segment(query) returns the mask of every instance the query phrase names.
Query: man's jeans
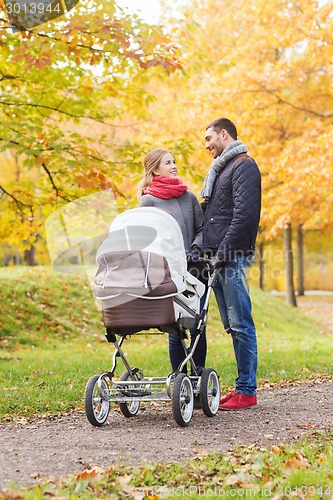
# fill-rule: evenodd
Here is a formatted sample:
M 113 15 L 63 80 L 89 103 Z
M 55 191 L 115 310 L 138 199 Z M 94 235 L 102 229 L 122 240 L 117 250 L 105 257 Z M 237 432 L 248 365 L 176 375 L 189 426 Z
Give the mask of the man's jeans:
M 246 275 L 246 268 L 252 264 L 252 259 L 238 256 L 234 260 L 226 264 L 223 268 L 219 269 L 216 281 L 214 287 L 214 291 L 219 309 L 220 314 L 226 333 L 231 333 L 238 371 L 238 376 L 236 379 L 236 391 L 246 395 L 251 396 L 256 395 L 257 346 L 256 331 L 251 311 L 251 303 Z

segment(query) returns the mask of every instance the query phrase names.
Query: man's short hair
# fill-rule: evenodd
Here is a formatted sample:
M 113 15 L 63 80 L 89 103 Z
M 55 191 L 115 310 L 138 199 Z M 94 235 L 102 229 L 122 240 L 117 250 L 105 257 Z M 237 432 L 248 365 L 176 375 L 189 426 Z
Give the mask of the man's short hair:
M 237 136 L 238 136 L 236 127 L 234 123 L 230 120 L 226 118 L 218 118 L 213 121 L 207 125 L 206 130 L 212 127 L 215 131 L 219 133 L 223 129 L 225 129 L 234 140 L 237 140 Z

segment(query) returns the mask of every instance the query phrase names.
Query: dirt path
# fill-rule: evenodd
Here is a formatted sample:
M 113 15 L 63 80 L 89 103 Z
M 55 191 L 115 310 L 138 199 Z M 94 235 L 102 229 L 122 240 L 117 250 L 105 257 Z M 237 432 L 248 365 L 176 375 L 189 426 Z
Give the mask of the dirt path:
M 267 446 L 284 441 L 290 441 L 301 434 L 315 430 L 324 430 L 333 433 L 332 403 L 333 399 L 333 380 L 318 381 L 306 384 L 290 385 L 278 389 L 272 388 L 265 388 L 258 393 L 259 406 L 247 410 L 232 412 L 221 412 L 214 418 L 206 418 L 201 411 L 195 411 L 191 424 L 186 428 L 181 428 L 174 422 L 170 404 L 143 407 L 135 418 L 127 419 L 116 409 L 112 409 L 105 425 L 100 428 L 91 427 L 83 413 L 78 413 L 52 419 L 37 419 L 31 422 L 24 422 L 13 425 L 4 424 L 0 425 L 0 489 L 10 482 L 15 482 L 23 485 L 52 477 L 55 478 L 82 470 L 94 465 L 108 466 L 114 463 L 139 464 L 145 461 L 179 461 L 194 456 L 199 450 L 210 451 L 226 451 L 238 444 L 250 445 L 255 443 Z M 307 312 L 316 315 L 317 308 L 311 304 Z M 329 307 L 327 311 L 333 322 L 333 308 Z
M 55 478 L 88 468 L 93 465 L 106 466 L 116 463 L 139 464 L 145 461 L 178 461 L 194 456 L 198 450 L 211 451 L 215 450 L 226 451 L 238 444 L 248 445 L 255 443 L 269 446 L 274 443 L 280 443 L 285 440 L 289 441 L 306 432 L 314 430 L 324 430 L 333 432 L 332 404 L 333 398 L 333 382 L 324 382 L 285 387 L 280 389 L 266 389 L 259 392 L 259 404 L 256 408 L 234 412 L 221 412 L 214 418 L 206 418 L 201 411 L 195 411 L 191 424 L 186 428 L 179 428 L 173 419 L 170 405 L 151 406 L 141 410 L 135 418 L 127 419 L 117 411 L 112 411 L 106 424 L 100 428 L 93 427 L 88 423 L 84 414 L 75 414 L 50 420 L 37 420 L 32 423 L 0 426 L 0 488 L 12 481 L 22 484 L 34 483 L 39 480 L 51 477 Z

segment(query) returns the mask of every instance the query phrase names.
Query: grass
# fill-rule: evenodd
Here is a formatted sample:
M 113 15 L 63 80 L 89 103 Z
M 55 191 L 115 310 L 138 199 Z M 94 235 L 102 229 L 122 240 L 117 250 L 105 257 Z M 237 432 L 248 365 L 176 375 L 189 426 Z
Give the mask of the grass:
M 95 310 L 89 283 L 79 276 L 59 274 L 46 267 L 33 268 L 21 267 L 13 268 L 0 268 L 0 278 L 2 282 L 0 300 L 0 350 L 11 350 L 23 347 L 31 348 L 57 346 L 61 343 L 85 334 L 88 327 L 91 333 L 96 333 L 100 331 L 100 318 Z
M 113 346 L 105 341 L 100 312 L 96 309 L 88 283 L 82 277 L 61 275 L 48 268 L 17 268 L 13 269 L 0 269 L 2 284 L 0 308 L 0 421 L 19 421 L 34 415 L 45 416 L 80 408 L 85 385 L 90 376 L 110 368 Z M 333 467 L 332 436 L 328 433 L 314 433 L 307 438 L 288 444 L 264 448 L 255 446 L 238 448 L 227 453 L 198 454 L 196 458 L 185 463 L 148 463 L 136 468 L 116 465 L 106 469 L 95 468 L 70 477 L 22 489 L 14 486 L 0 492 L 0 500 L 10 498 L 35 500 L 46 498 L 91 499 L 95 498 L 122 499 L 148 499 L 189 497 L 196 499 L 204 496 L 221 497 L 292 498 L 333 498 Z M 254 314 L 257 327 L 260 358 L 258 380 L 260 386 L 332 376 L 332 336 L 299 309 L 288 306 L 278 297 L 253 289 L 252 293 Z M 235 365 L 230 338 L 222 329 L 216 305 L 212 299 L 210 309 L 208 331 L 208 343 L 209 349 L 207 365 L 216 369 L 220 376 L 222 390 L 234 386 Z M 146 375 L 166 375 L 169 371 L 167 335 L 134 336 L 123 344 L 131 363 L 144 369 Z M 123 369 L 119 367 L 119 376 Z
M 96 308 L 89 285 L 83 277 L 58 274 L 48 268 L 23 268 L 1 269 L 2 288 L 0 307 L 1 316 L 0 331 L 0 420 L 14 420 L 18 418 L 71 410 L 82 406 L 82 398 L 86 381 L 94 374 L 110 369 L 113 347 L 105 340 L 101 314 Z M 300 310 L 290 307 L 278 298 L 254 288 L 252 292 L 254 315 L 258 332 L 259 361 L 258 381 L 260 386 L 333 375 L 332 354 L 333 337 L 325 333 L 320 326 Z M 234 357 L 230 337 L 223 331 L 214 298 L 211 302 L 208 329 L 208 352 L 207 365 L 216 369 L 220 377 L 222 390 L 232 387 L 236 375 Z M 123 346 L 131 364 L 142 368 L 146 375 L 166 375 L 170 372 L 167 336 L 163 335 L 132 336 Z M 117 375 L 121 374 L 123 367 L 119 365 Z
M 332 435 L 317 432 L 290 445 L 286 444 L 267 448 L 255 446 L 237 448 L 227 453 L 198 453 L 196 458 L 183 463 L 146 463 L 139 467 L 115 466 L 104 469 L 97 467 L 81 472 L 77 475 L 23 489 L 17 497 L 18 488 L 7 489 L 0 494 L 0 499 L 14 498 L 18 499 L 37 500 L 44 498 L 67 498 L 72 500 L 83 499 L 140 499 L 157 500 L 161 498 L 176 499 L 180 497 L 189 497 L 195 499 L 206 497 L 230 497 L 287 499 L 293 497 L 304 499 L 329 499 L 333 497 L 333 468 Z

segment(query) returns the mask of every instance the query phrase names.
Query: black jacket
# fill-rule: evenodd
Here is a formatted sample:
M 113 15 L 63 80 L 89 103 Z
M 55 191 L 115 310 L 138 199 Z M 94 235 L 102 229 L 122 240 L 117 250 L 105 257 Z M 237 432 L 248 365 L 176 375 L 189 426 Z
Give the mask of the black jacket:
M 247 256 L 254 255 L 256 238 L 259 224 L 261 205 L 261 176 L 256 162 L 250 156 L 242 154 L 230 160 L 221 172 L 217 176 L 210 199 L 202 204 L 205 213 L 204 222 L 202 251 L 213 255 L 217 253 L 219 257 L 225 261 L 229 261 L 238 254 Z

